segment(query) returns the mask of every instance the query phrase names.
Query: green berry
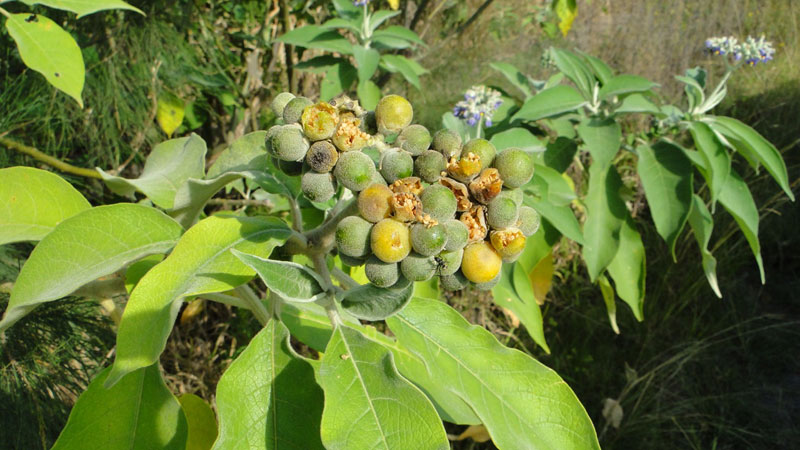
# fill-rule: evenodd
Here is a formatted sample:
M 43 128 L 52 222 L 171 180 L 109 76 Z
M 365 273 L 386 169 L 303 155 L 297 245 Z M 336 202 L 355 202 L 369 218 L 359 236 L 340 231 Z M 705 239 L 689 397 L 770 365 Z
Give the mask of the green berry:
M 336 188 L 333 176 L 329 173 L 319 173 L 310 171 L 303 174 L 301 181 L 301 189 L 304 195 L 310 200 L 316 202 L 325 202 L 332 198 L 336 192 Z
M 432 256 L 438 253 L 444 248 L 447 241 L 447 234 L 445 226 L 441 224 L 430 226 L 419 223 L 410 226 L 410 234 L 411 244 L 414 251 L 424 256 Z
M 406 279 L 414 282 L 425 281 L 433 277 L 436 273 L 437 264 L 434 258 L 430 256 L 426 256 L 415 253 L 410 253 L 400 264 L 400 268 L 401 272 Z
M 339 119 L 338 109 L 325 102 L 319 102 L 319 103 L 306 107 L 303 112 L 301 118 L 301 125 L 306 136 L 312 141 L 317 141 L 331 138 L 336 130 Z
M 427 150 L 417 157 L 414 166 L 414 174 L 429 183 L 434 183 L 441 178 L 441 174 L 446 168 L 446 162 L 444 156 L 439 152 L 432 150 Z
M 392 286 L 398 281 L 400 273 L 397 262 L 387 263 L 382 261 L 374 255 L 370 256 L 365 265 L 365 274 L 368 280 L 374 285 L 378 287 L 385 288 Z
M 341 154 L 334 169 L 334 174 L 338 182 L 352 191 L 357 192 L 364 189 L 373 183 L 376 172 L 374 164 L 368 156 L 361 152 L 356 151 L 346 152 Z
M 391 149 L 384 152 L 380 164 L 380 172 L 387 183 L 392 183 L 397 180 L 403 178 L 410 177 L 413 172 L 414 162 L 410 153 L 399 149 Z
M 285 107 L 282 114 L 283 119 L 286 124 L 294 124 L 299 122 L 306 107 L 313 105 L 313 102 L 309 99 L 305 97 L 295 97 L 288 102 Z
M 466 225 L 458 219 L 449 219 L 443 223 L 447 234 L 447 241 L 445 246 L 445 250 L 450 252 L 463 249 L 466 245 L 469 239 L 469 231 Z
M 361 266 L 365 264 L 365 258 L 358 258 L 349 256 L 339 252 L 339 257 L 342 263 L 350 267 L 357 267 Z
M 478 157 L 481 165 L 481 170 L 491 167 L 491 165 L 496 155 L 496 150 L 495 146 L 485 139 L 480 138 L 476 139 L 472 139 L 463 146 L 462 155 L 472 153 Z
M 403 97 L 396 95 L 387 95 L 380 100 L 375 110 L 375 116 L 379 132 L 386 135 L 400 132 L 404 128 L 410 124 L 413 118 L 413 109 L 410 103 Z
M 514 226 L 518 220 L 520 207 L 511 195 L 504 195 L 502 193 L 489 203 L 487 210 L 486 219 L 489 226 L 494 229 L 502 229 Z
M 421 125 L 414 124 L 406 127 L 399 135 L 395 144 L 399 146 L 404 150 L 415 156 L 421 155 L 424 151 L 428 150 L 432 141 L 432 137 L 428 129 Z
M 455 251 L 444 251 L 434 258 L 437 264 L 437 273 L 440 275 L 451 275 L 458 271 L 461 265 L 463 256 L 463 248 Z
M 457 207 L 457 201 L 455 196 L 451 190 L 440 184 L 434 184 L 425 188 L 420 197 L 423 208 L 423 212 L 428 214 L 438 221 L 443 222 L 454 217 Z
M 462 139 L 458 134 L 450 130 L 444 129 L 437 131 L 433 137 L 432 144 L 433 149 L 443 154 L 448 161 L 451 157 L 459 158 L 462 152 Z
M 318 141 L 311 145 L 309 150 L 306 155 L 306 161 L 310 168 L 315 171 L 321 173 L 328 173 L 334 168 L 339 158 L 339 154 L 335 146 L 328 141 Z
M 295 98 L 294 94 L 287 92 L 283 92 L 275 96 L 271 104 L 271 108 L 274 114 L 279 117 L 283 118 L 283 112 L 286 106 L 291 100 Z
M 356 258 L 362 258 L 369 254 L 370 250 L 370 237 L 373 225 L 360 217 L 356 216 L 348 216 L 338 224 L 335 234 L 335 239 L 339 253 Z
M 539 213 L 534 209 L 528 206 L 523 206 L 520 208 L 519 217 L 516 226 L 527 238 L 537 232 L 540 226 L 541 220 Z
M 270 146 L 274 156 L 284 161 L 301 161 L 305 156 L 309 148 L 309 143 L 297 126 L 283 126 L 271 133 Z
M 440 288 L 446 291 L 456 291 L 461 290 L 466 288 L 468 284 L 468 281 L 464 275 L 460 271 L 456 271 L 453 275 L 446 275 L 440 276 L 439 283 Z
M 391 201 L 394 193 L 385 185 L 379 184 L 373 184 L 368 187 L 359 193 L 357 202 L 360 215 L 365 219 L 371 222 L 376 223 L 385 218 L 389 217 L 391 213 Z
M 495 287 L 499 283 L 501 276 L 499 272 L 494 278 L 486 282 L 482 283 L 476 283 L 475 286 L 476 289 L 482 291 L 489 291 Z
M 517 188 L 522 186 L 529 182 L 533 175 L 534 171 L 534 163 L 532 158 L 524 151 L 518 148 L 507 148 L 499 153 L 495 158 L 494 165 L 497 169 L 505 187 L 510 188 Z

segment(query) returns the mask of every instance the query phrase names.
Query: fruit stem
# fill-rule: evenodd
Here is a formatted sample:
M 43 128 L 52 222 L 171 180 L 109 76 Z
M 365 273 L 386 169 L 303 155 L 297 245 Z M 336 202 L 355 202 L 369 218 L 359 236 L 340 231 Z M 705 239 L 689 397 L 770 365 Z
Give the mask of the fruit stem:
M 307 253 L 312 256 L 316 254 L 325 254 L 329 252 L 334 245 L 333 235 L 338 224 L 345 218 L 357 212 L 357 197 L 348 200 L 334 208 L 333 213 L 323 224 L 305 233 L 308 242 Z
M 326 291 L 327 295 L 320 301 L 320 305 L 324 307 L 331 322 L 335 327 L 342 323 L 335 301 L 334 287 L 331 280 L 331 274 L 327 266 L 325 253 L 316 253 L 311 256 L 312 261 L 317 272 L 321 276 L 323 283 L 322 288 Z
M 96 170 L 84 168 L 76 167 L 44 153 L 37 149 L 4 137 L 0 137 L 0 145 L 5 147 L 28 155 L 38 160 L 63 172 L 85 177 L 100 179 L 102 178 Z

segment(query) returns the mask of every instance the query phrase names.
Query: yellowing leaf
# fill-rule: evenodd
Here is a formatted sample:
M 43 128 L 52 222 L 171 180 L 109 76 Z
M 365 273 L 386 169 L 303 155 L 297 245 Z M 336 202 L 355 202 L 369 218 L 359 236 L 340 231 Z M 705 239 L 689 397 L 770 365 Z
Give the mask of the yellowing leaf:
M 181 124 L 183 120 L 185 112 L 184 102 L 175 96 L 169 95 L 164 95 L 159 97 L 158 102 L 157 114 L 156 118 L 159 125 L 164 132 L 170 137 Z
M 399 0 L 387 0 L 388 3 L 392 10 L 398 10 L 399 8 Z
M 529 274 L 529 278 L 534 292 L 534 297 L 538 305 L 543 305 L 547 294 L 552 286 L 552 279 L 554 272 L 554 265 L 552 253 L 549 253 L 539 261 Z
M 196 319 L 203 311 L 205 306 L 205 300 L 201 299 L 198 299 L 189 303 L 188 303 L 186 307 L 181 314 L 180 321 L 180 325 L 185 325 L 190 323 Z
M 484 425 L 481 424 L 477 425 L 471 425 L 463 432 L 458 436 L 457 440 L 463 440 L 467 438 L 472 438 L 473 441 L 480 443 L 487 442 L 490 438 L 488 431 Z
M 566 36 L 571 28 L 574 21 L 577 15 L 577 5 L 575 0 L 554 0 L 553 4 L 553 8 L 559 19 L 559 23 L 558 26 L 564 36 Z

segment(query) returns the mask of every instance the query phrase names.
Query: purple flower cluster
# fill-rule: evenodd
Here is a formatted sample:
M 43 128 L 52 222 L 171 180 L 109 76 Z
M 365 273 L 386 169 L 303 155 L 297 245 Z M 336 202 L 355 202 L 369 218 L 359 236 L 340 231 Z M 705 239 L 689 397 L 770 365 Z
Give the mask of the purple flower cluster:
M 369 2 L 371 0 L 354 0 L 353 2 L 354 6 L 361 7 L 366 6 Z
M 775 51 L 771 43 L 762 36 L 757 39 L 750 36 L 741 45 L 735 37 L 719 37 L 709 38 L 706 42 L 706 48 L 715 55 L 732 55 L 735 61 L 739 61 L 743 60 L 752 67 L 760 63 L 765 63 L 773 59 Z
M 483 119 L 486 127 L 492 126 L 492 117 L 494 113 L 501 105 L 502 101 L 500 92 L 482 85 L 476 85 L 467 90 L 464 96 L 464 100 L 458 102 L 453 109 L 453 114 L 457 117 L 466 120 L 468 125 L 475 126 Z

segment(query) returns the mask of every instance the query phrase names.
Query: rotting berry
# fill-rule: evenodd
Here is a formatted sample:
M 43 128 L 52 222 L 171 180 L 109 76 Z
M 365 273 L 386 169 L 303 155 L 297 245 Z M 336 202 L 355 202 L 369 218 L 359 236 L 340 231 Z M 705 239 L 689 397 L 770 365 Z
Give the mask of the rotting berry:
M 500 178 L 498 170 L 494 168 L 487 168 L 482 171 L 479 176 L 470 183 L 469 190 L 477 201 L 483 204 L 488 204 L 501 192 L 503 183 L 502 179 Z
M 395 181 L 388 187 L 395 193 L 409 193 L 417 195 L 421 194 L 423 190 L 423 186 L 419 177 L 407 177 Z
M 331 171 L 335 166 L 338 160 L 339 154 L 333 144 L 326 140 L 322 140 L 312 144 L 306 156 L 306 161 L 310 168 L 315 171 L 321 173 L 326 173 Z
M 390 202 L 393 217 L 397 220 L 403 222 L 409 222 L 416 221 L 423 215 L 423 208 L 422 203 L 417 195 L 409 192 L 400 192 L 392 195 Z
M 483 241 L 487 235 L 488 231 L 485 216 L 485 212 L 486 208 L 482 205 L 474 205 L 470 210 L 461 214 L 460 220 L 467 228 L 469 232 L 468 243 Z
M 469 192 L 464 184 L 447 177 L 441 177 L 439 183 L 452 191 L 457 201 L 457 211 L 467 211 L 472 207 L 472 203 L 470 200 Z
M 332 142 L 341 152 L 357 151 L 371 144 L 372 139 L 369 134 L 362 130 L 359 126 L 361 121 L 353 115 L 349 113 L 342 115 L 338 126 L 333 135 Z

